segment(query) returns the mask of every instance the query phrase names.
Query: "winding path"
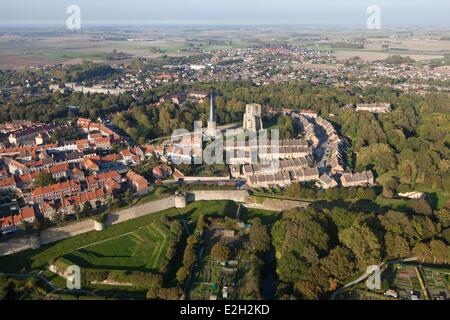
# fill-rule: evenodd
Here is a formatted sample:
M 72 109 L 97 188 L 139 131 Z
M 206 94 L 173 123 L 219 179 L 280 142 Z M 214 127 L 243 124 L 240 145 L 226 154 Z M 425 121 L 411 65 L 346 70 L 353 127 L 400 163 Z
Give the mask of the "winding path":
M 335 291 L 333 293 L 330 297 L 330 300 L 335 300 L 336 296 L 340 294 L 341 292 L 350 287 L 360 283 L 363 281 L 367 280 L 367 278 L 373 273 L 368 273 L 366 272 L 358 278 L 346 284 Z M 386 266 L 393 264 L 405 262 L 415 261 L 419 258 L 415 257 L 411 257 L 403 260 L 394 260 L 381 263 L 378 267 L 381 269 Z

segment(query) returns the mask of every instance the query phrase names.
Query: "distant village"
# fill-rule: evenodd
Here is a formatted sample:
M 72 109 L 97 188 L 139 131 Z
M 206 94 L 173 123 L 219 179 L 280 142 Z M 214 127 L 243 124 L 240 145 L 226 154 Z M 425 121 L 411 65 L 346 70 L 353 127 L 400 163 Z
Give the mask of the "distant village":
M 193 61 L 174 65 L 165 64 L 154 66 L 145 58 L 141 58 L 138 66 L 123 62 L 112 64 L 113 68 L 121 72 L 113 76 L 87 83 L 66 82 L 50 75 L 52 71 L 60 69 L 62 65 L 48 65 L 40 67 L 32 67 L 30 75 L 19 82 L 12 82 L 0 88 L 0 94 L 7 96 L 17 92 L 23 100 L 40 95 L 36 88 L 46 88 L 49 92 L 71 93 L 119 95 L 128 92 L 137 98 L 150 89 L 166 84 L 186 84 L 194 82 L 205 82 L 242 80 L 251 81 L 254 85 L 262 86 L 274 83 L 288 83 L 294 81 L 307 80 L 316 85 L 334 85 L 343 87 L 353 85 L 365 88 L 380 82 L 399 90 L 417 92 L 421 94 L 431 91 L 448 91 L 448 87 L 434 82 L 450 81 L 450 68 L 443 66 L 434 67 L 426 65 L 422 66 L 409 63 L 390 64 L 384 61 L 364 61 L 355 56 L 344 63 L 337 60 L 332 51 L 326 50 L 317 50 L 289 45 L 275 47 L 257 48 L 228 49 L 213 51 L 206 50 L 191 57 Z M 182 103 L 186 96 L 175 97 Z

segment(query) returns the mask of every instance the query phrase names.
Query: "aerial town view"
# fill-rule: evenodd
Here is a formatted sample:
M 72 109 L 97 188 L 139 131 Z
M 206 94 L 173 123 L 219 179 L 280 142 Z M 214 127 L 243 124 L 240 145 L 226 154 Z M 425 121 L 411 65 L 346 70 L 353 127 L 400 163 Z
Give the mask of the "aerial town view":
M 204 301 L 218 303 L 252 300 L 256 312 L 269 313 L 267 301 L 342 300 L 450 300 L 450 19 L 449 1 L 394 1 L 298 1 L 172 0 L 86 1 L 4 1 L 0 5 L 0 300 L 171 300 L 185 303 L 181 314 L 199 315 L 204 310 L 186 303 Z

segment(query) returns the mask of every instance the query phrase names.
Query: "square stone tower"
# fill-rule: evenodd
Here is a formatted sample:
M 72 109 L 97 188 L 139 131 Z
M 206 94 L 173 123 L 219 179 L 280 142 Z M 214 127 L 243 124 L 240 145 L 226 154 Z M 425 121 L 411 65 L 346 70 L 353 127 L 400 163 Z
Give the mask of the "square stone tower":
M 244 130 L 248 130 L 251 131 L 256 132 L 262 129 L 263 129 L 262 114 L 262 106 L 259 104 L 247 104 L 246 107 L 246 111 L 244 115 L 243 126 Z

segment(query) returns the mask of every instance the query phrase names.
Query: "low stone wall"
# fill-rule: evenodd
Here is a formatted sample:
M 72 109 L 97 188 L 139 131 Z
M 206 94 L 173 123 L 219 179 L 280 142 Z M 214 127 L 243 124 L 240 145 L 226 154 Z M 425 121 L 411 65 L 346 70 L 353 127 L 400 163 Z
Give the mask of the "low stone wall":
M 244 203 L 248 200 L 249 196 L 248 191 L 244 190 L 197 190 L 195 191 L 189 191 L 186 195 L 188 202 L 199 201 L 212 201 L 229 200 L 237 202 Z
M 188 202 L 199 201 L 215 201 L 228 200 L 244 204 L 246 207 L 274 211 L 283 211 L 295 208 L 305 208 L 310 204 L 305 202 L 266 198 L 258 200 L 250 195 L 247 190 L 198 190 L 185 193 Z M 120 211 L 108 214 L 104 226 L 108 226 L 175 207 L 175 196 L 171 196 L 167 198 L 150 202 Z M 41 244 L 43 245 L 59 241 L 71 237 L 89 232 L 94 230 L 94 224 L 90 218 L 76 223 L 72 223 L 66 226 L 50 228 L 41 232 L 39 239 Z M 12 254 L 30 249 L 30 242 L 28 237 L 23 236 L 9 239 L 5 241 L 0 241 L 0 256 Z M 37 242 L 32 245 L 37 247 Z
M 290 210 L 296 208 L 307 208 L 309 205 L 309 203 L 305 202 L 280 199 L 264 198 L 265 199 L 258 198 L 258 200 L 255 198 L 249 198 L 245 205 L 248 208 L 260 209 L 264 210 L 273 211 L 285 211 Z
M 216 177 L 202 177 L 188 176 L 184 176 L 183 179 L 184 181 L 191 182 L 196 182 L 194 181 L 203 182 L 217 182 L 229 180 L 231 179 L 230 176 Z

